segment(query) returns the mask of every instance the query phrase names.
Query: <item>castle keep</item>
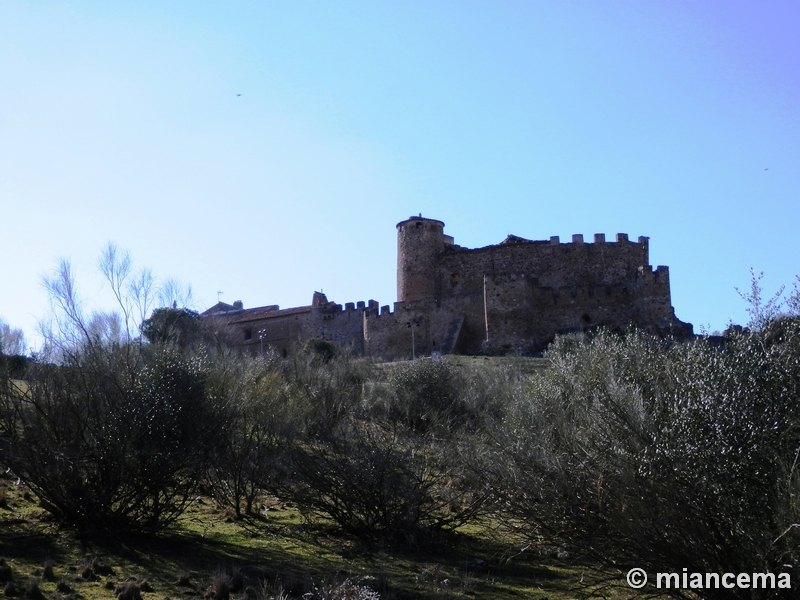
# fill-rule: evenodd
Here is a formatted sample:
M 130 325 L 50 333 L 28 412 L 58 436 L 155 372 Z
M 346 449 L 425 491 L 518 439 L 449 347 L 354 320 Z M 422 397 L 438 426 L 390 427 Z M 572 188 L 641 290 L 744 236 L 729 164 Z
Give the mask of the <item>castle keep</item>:
M 561 243 L 557 236 L 545 241 L 533 241 L 510 235 L 502 243 L 472 250 L 456 245 L 452 237 L 444 234 L 444 222 L 419 216 L 397 224 L 397 300 L 392 308 L 374 301 L 341 304 L 329 301 L 324 294 L 315 291 L 311 305 L 281 310 L 277 305 L 245 309 L 240 301 L 231 305 L 221 302 L 204 312 L 203 316 L 217 319 L 237 348 L 256 353 L 272 348 L 286 355 L 307 339 L 316 338 L 332 341 L 345 352 L 390 360 L 435 354 L 479 354 L 534 353 L 543 350 L 557 334 L 603 327 L 619 331 L 633 326 L 660 336 L 682 338 L 692 336 L 692 326 L 677 319 L 671 305 L 668 267 L 659 265 L 655 270 L 649 265 L 648 237 L 631 242 L 626 234 L 617 234 L 615 241 L 606 241 L 604 234 L 595 234 L 593 242 L 585 242 L 582 235 L 574 235 L 570 243 Z

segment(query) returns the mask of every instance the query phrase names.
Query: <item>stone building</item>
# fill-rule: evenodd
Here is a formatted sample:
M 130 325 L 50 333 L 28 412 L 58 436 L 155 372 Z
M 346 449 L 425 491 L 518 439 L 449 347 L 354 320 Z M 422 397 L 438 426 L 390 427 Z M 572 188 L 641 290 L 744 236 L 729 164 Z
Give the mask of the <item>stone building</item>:
M 310 306 L 282 309 L 275 305 L 244 310 L 242 302 L 219 303 L 202 314 L 216 319 L 229 332 L 234 345 L 255 354 L 271 347 L 285 355 L 310 337 L 331 341 L 349 353 L 391 360 L 438 354 L 531 354 L 543 350 L 557 334 L 603 327 L 618 331 L 635 327 L 663 337 L 692 337 L 692 325 L 678 320 L 671 305 L 668 267 L 650 267 L 647 236 L 631 242 L 626 234 L 617 234 L 614 241 L 606 241 L 604 234 L 595 234 L 593 243 L 585 242 L 582 235 L 574 235 L 570 243 L 561 243 L 558 237 L 539 242 L 510 235 L 502 243 L 472 250 L 456 245 L 452 237 L 444 234 L 444 222 L 414 216 L 398 224 L 397 279 L 397 300 L 392 308 L 374 301 L 341 304 L 329 301 L 323 293 L 315 292 Z

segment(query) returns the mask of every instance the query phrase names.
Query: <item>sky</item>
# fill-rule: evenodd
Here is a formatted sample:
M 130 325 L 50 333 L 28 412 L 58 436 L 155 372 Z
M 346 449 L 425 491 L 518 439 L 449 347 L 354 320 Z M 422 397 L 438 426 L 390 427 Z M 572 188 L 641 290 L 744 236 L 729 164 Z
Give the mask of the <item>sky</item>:
M 800 209 L 800 4 L 793 0 L 402 1 L 31 1 L 0 0 L 0 319 L 23 330 L 35 347 L 37 322 L 48 313 L 48 299 L 41 282 L 62 258 L 71 261 L 87 308 L 112 307 L 97 270 L 98 257 L 109 241 L 130 252 L 136 265 L 192 286 L 195 310 L 241 299 L 246 307 L 278 304 L 285 308 L 309 304 L 314 290 L 339 303 L 373 299 L 388 305 L 396 300 L 396 223 L 416 214 L 442 220 L 458 245 L 475 248 L 501 242 L 509 233 L 530 239 L 600 233 L 650 237 L 650 264 L 670 266 L 672 303 L 679 318 L 711 331 L 747 321 L 746 306 L 734 288 L 749 289 L 751 268 L 765 273 L 762 283 L 767 296 L 800 274 L 796 249 Z

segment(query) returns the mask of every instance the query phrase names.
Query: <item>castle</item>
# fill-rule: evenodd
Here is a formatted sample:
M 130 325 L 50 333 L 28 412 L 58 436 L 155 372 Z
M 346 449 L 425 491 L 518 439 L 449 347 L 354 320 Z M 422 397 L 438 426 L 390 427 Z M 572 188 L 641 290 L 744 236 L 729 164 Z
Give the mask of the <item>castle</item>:
M 474 249 L 457 246 L 451 236 L 444 234 L 444 222 L 418 216 L 397 224 L 397 300 L 392 308 L 374 301 L 338 304 L 315 291 L 311 305 L 286 309 L 273 305 L 244 310 L 241 300 L 230 304 L 220 302 L 203 313 L 203 317 L 214 318 L 229 334 L 234 346 L 254 354 L 272 348 L 285 356 L 307 339 L 317 338 L 333 342 L 337 347 L 352 354 L 394 360 L 439 354 L 532 354 L 543 350 L 560 333 L 589 330 L 600 326 L 620 331 L 633 326 L 663 337 L 685 338 L 692 336 L 692 325 L 678 320 L 671 305 L 668 266 L 658 266 L 654 271 L 649 264 L 649 237 L 639 237 L 637 243 L 629 240 L 627 234 L 617 234 L 615 241 L 606 241 L 604 234 L 595 234 L 593 243 L 585 242 L 582 235 L 573 235 L 571 243 L 560 243 L 558 236 L 545 241 L 533 241 L 510 235 L 500 244 Z

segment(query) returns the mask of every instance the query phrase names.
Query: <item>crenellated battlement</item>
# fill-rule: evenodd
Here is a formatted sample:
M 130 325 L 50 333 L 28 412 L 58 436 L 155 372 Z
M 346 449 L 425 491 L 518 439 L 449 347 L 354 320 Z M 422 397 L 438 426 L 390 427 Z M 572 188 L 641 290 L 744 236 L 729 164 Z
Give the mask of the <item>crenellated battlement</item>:
M 615 234 L 614 242 L 606 239 L 606 234 L 602 233 L 594 233 L 592 242 L 586 241 L 584 234 L 573 234 L 570 241 L 566 242 L 562 242 L 559 236 L 552 236 L 547 240 L 530 240 L 516 236 L 510 234 L 502 243 L 476 248 L 467 248 L 460 246 L 454 245 L 455 251 L 475 252 L 495 248 L 512 245 L 543 245 L 558 246 L 589 245 L 596 244 L 600 245 L 631 244 L 648 245 L 649 240 L 649 236 L 639 236 L 637 241 L 631 241 L 627 233 L 619 233 Z
M 378 301 L 372 299 L 367 301 L 348 302 L 343 305 L 330 302 L 319 309 L 330 313 L 358 313 L 366 311 L 369 312 L 377 312 L 379 309 L 379 305 Z

